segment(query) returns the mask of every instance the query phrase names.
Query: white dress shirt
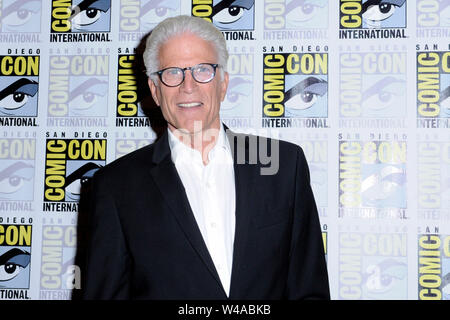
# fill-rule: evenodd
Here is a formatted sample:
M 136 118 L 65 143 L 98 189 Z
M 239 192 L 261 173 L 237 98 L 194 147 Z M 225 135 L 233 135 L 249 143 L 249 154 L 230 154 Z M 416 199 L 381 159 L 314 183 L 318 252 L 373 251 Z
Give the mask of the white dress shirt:
M 184 144 L 168 129 L 171 156 L 184 187 L 192 210 L 197 223 L 220 278 L 223 288 L 229 297 L 235 227 L 235 188 L 233 160 L 228 140 L 223 127 L 221 126 L 217 142 L 208 155 L 208 164 L 204 166 L 200 152 Z

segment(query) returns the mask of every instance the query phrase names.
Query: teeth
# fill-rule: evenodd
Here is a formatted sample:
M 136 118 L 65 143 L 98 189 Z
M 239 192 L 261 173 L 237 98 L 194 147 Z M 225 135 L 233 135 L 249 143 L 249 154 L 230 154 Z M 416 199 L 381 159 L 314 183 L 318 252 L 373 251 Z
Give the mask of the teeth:
M 198 102 L 193 102 L 191 103 L 179 103 L 178 106 L 181 107 L 187 108 L 200 106 L 202 104 Z

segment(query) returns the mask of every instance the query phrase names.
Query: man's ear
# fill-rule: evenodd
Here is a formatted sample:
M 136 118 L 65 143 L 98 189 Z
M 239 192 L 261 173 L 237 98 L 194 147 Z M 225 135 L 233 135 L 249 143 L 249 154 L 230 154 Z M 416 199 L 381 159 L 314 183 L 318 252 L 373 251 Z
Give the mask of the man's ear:
M 226 94 L 228 86 L 229 80 L 229 76 L 228 72 L 224 72 L 223 74 L 223 78 L 221 84 L 221 101 L 224 101 Z
M 159 107 L 160 105 L 160 103 L 158 97 L 158 91 L 159 89 L 155 84 L 152 79 L 148 78 L 148 82 L 149 88 L 151 92 L 152 97 L 155 102 Z

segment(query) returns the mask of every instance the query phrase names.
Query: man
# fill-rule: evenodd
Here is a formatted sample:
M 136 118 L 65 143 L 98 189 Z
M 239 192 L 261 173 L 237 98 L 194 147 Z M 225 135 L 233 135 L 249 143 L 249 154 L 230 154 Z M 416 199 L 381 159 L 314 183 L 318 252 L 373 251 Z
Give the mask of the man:
M 167 132 L 155 143 L 127 155 L 100 169 L 94 177 L 94 204 L 90 219 L 87 267 L 84 276 L 83 298 L 90 299 L 280 299 L 329 298 L 328 280 L 320 227 L 313 195 L 309 183 L 309 171 L 301 148 L 289 143 L 237 135 L 225 130 L 219 118 L 220 103 L 224 99 L 228 84 L 226 43 L 221 33 L 211 23 L 199 18 L 180 16 L 164 20 L 156 27 L 147 41 L 144 59 L 149 77 L 148 83 L 154 100 L 160 107 L 168 125 Z M 282 164 L 274 170 L 264 171 L 266 162 L 254 158 L 261 154 L 261 149 L 278 156 Z

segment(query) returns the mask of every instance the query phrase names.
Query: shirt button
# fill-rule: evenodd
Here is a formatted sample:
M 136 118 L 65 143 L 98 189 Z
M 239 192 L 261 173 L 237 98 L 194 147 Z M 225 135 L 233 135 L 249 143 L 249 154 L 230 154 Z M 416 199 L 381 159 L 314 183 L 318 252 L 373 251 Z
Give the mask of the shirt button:
M 210 223 L 210 225 L 212 228 L 216 228 L 217 226 L 217 224 L 213 222 L 214 223 Z

